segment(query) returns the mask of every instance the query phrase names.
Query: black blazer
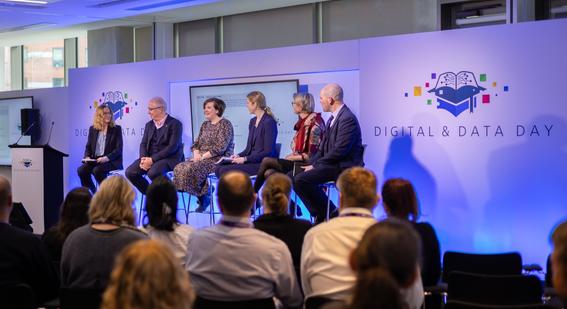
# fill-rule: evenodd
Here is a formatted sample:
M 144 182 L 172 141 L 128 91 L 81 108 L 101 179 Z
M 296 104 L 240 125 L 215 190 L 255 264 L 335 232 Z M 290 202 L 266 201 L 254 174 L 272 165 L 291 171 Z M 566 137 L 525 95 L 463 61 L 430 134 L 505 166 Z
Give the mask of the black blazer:
M 157 142 L 159 150 L 158 152 L 151 155 L 153 162 L 156 162 L 165 159 L 180 162 L 184 160 L 182 142 L 182 123 L 170 115 L 168 115 L 163 126 L 165 131 L 161 138 Z M 156 127 L 152 119 L 145 124 L 144 134 L 140 146 L 140 157 L 149 157 L 150 143 L 151 138 L 156 131 Z
M 277 157 L 276 148 L 276 141 L 278 132 L 277 129 L 277 123 L 273 117 L 265 113 L 260 120 L 257 129 L 255 125 L 257 117 L 252 118 L 249 123 L 249 131 L 246 149 L 239 154 L 239 156 L 248 158 L 246 163 L 259 163 L 266 157 Z
M 115 127 L 108 127 L 105 145 L 103 155 L 109 158 L 110 162 L 114 167 L 116 169 L 123 169 L 123 160 L 122 156 L 123 150 L 123 142 L 122 131 L 121 126 L 115 124 Z M 92 126 L 89 129 L 87 141 L 85 148 L 84 157 L 94 158 L 99 131 Z
M 361 138 L 361 131 L 360 126 L 356 117 L 345 104 L 341 109 L 338 114 L 336 119 L 333 124 L 324 134 L 317 153 L 310 159 L 309 163 L 314 165 L 314 167 L 323 166 L 335 166 L 341 169 L 345 169 L 354 166 L 364 166 L 363 157 L 363 150 Z

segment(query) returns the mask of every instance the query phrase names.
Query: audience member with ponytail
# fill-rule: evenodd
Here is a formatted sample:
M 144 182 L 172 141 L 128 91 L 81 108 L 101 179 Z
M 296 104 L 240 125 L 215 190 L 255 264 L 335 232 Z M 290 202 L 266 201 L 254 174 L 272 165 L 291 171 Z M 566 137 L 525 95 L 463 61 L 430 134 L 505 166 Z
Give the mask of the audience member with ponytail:
M 400 178 L 394 178 L 386 181 L 382 188 L 383 207 L 386 213 L 389 218 L 396 218 L 410 222 L 413 227 L 420 236 L 423 250 L 421 270 L 421 275 L 424 286 L 433 286 L 437 284 L 440 278 L 441 272 L 441 257 L 439 241 L 433 227 L 428 222 L 417 222 L 420 215 L 420 211 L 417 197 L 412 184 L 408 180 Z
M 177 208 L 178 198 L 176 189 L 173 183 L 167 177 L 161 176 L 153 180 L 148 188 L 146 196 L 146 208 L 149 224 L 145 227 L 151 239 L 156 239 L 164 243 L 174 254 L 180 261 L 182 266 L 184 266 L 187 258 L 187 248 L 189 236 L 193 231 L 192 227 L 188 225 L 180 224 L 177 219 Z
M 419 309 L 423 303 L 423 289 L 420 277 L 419 262 L 421 250 L 419 237 L 413 228 L 406 222 L 395 219 L 387 219 L 368 228 L 357 247 L 351 255 L 351 266 L 356 273 L 357 279 L 354 288 L 353 297 L 347 308 L 352 309 L 370 308 L 393 309 Z
M 276 146 L 276 141 L 278 132 L 277 127 L 277 123 L 271 110 L 267 105 L 265 96 L 259 91 L 252 91 L 247 96 L 247 106 L 249 113 L 255 116 L 249 122 L 249 131 L 246 148 L 241 152 L 232 156 L 232 164 L 226 165 L 221 165 L 216 168 L 215 172 L 218 177 L 231 170 L 238 170 L 244 172 L 249 175 L 256 175 L 263 159 L 267 157 L 277 157 Z
M 275 173 L 268 177 L 262 190 L 262 200 L 264 208 L 264 214 L 258 218 L 254 223 L 255 228 L 263 231 L 283 241 L 287 246 L 291 253 L 295 270 L 298 278 L 300 278 L 300 259 L 304 236 L 311 227 L 311 223 L 304 220 L 295 219 L 288 214 L 288 208 L 292 186 L 291 179 L 286 175 L 279 173 Z

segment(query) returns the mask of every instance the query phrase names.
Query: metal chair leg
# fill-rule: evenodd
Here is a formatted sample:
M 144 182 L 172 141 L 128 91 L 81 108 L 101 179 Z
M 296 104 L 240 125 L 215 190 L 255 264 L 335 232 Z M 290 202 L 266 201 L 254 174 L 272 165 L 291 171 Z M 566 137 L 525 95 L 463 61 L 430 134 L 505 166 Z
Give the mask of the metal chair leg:
M 209 183 L 209 188 L 210 206 L 209 212 L 210 216 L 210 224 L 211 226 L 215 224 L 214 213 L 214 207 L 213 188 L 213 181 L 212 177 L 209 176 L 207 179 Z
M 329 186 L 327 186 L 327 204 L 326 217 L 326 221 L 329 221 L 330 213 L 330 209 L 331 195 L 331 187 Z
M 142 223 L 143 218 L 144 200 L 145 195 L 143 193 L 141 196 L 139 211 L 138 216 L 138 223 L 141 227 L 143 225 L 143 221 Z

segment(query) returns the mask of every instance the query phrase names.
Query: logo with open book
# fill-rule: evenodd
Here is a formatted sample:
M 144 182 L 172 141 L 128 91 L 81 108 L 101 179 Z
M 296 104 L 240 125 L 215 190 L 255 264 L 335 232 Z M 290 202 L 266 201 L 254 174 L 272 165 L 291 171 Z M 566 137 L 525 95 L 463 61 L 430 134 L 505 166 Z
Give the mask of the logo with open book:
M 119 91 L 107 91 L 102 93 L 101 97 L 97 100 L 94 101 L 90 108 L 97 108 L 98 106 L 103 104 L 108 106 L 111 110 L 113 114 L 114 120 L 122 119 L 125 115 L 131 113 L 138 106 L 138 102 L 133 100 L 129 96 L 127 92 Z
M 32 166 L 33 161 L 30 159 L 25 158 L 20 161 L 20 162 L 24 167 L 28 168 Z
M 451 72 L 445 72 L 441 74 L 431 73 L 431 80 L 426 82 L 422 85 L 413 87 L 413 97 L 421 97 L 423 93 L 422 89 L 426 90 L 425 97 L 428 94 L 434 95 L 437 103 L 437 109 L 442 109 L 457 117 L 462 113 L 466 111 L 473 113 L 478 106 L 479 100 L 483 104 L 490 104 L 491 97 L 498 97 L 499 92 L 509 92 L 509 85 L 504 85 L 501 89 L 496 81 L 488 81 L 488 77 L 486 73 L 479 74 L 479 79 L 473 72 L 467 71 L 461 71 L 457 73 Z M 432 105 L 433 99 L 429 98 L 425 100 L 427 105 Z M 404 97 L 409 97 L 408 92 L 404 92 Z M 429 86 L 435 84 L 433 88 Z

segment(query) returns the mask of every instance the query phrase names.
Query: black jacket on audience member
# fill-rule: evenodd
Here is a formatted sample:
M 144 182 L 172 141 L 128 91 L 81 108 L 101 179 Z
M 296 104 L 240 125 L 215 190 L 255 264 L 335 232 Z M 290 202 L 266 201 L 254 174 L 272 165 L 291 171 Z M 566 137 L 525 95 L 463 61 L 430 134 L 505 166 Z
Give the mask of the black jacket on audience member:
M 33 290 L 38 304 L 57 297 L 59 286 L 59 279 L 41 240 L 33 234 L 11 226 L 5 223 L 0 223 L 0 285 L 20 284 L 23 283 L 29 285 Z
M 411 223 L 420 236 L 422 243 L 422 263 L 421 274 L 423 285 L 424 287 L 431 286 L 435 286 L 439 281 L 441 274 L 441 260 L 439 240 L 433 227 L 429 223 L 423 222 Z
M 298 280 L 300 283 L 300 269 L 301 253 L 305 234 L 312 226 L 310 222 L 303 220 L 293 218 L 289 215 L 269 213 L 271 214 L 265 214 L 257 218 L 254 222 L 254 227 L 283 241 L 287 246 L 290 251 Z

